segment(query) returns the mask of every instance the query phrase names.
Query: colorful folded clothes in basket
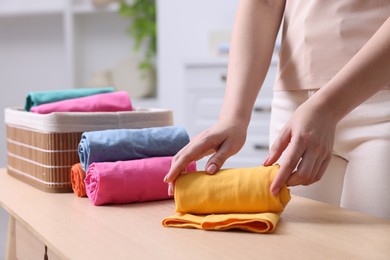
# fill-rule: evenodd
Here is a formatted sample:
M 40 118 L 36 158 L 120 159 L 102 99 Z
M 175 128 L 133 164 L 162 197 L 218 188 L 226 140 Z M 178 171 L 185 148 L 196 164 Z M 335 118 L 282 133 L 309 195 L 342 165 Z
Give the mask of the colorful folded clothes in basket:
M 170 168 L 173 157 L 166 156 L 162 157 L 147 158 L 127 161 L 107 162 L 93 163 L 89 166 L 85 180 L 87 196 L 94 205 L 115 204 L 138 202 L 159 200 L 171 198 L 168 194 L 168 184 L 163 181 L 164 177 Z M 193 162 L 187 166 L 185 171 L 190 172 L 196 171 L 196 164 Z
M 162 223 L 164 226 L 171 227 L 194 228 L 208 230 L 221 230 L 238 229 L 260 233 L 266 233 L 273 232 L 279 220 L 280 216 L 290 199 L 289 190 L 284 186 L 277 196 L 273 196 L 270 191 L 270 185 L 277 173 L 279 166 L 275 165 L 267 167 L 262 166 L 251 168 L 247 168 L 227 169 L 221 170 L 214 175 L 209 175 L 204 172 L 197 172 L 180 175 L 176 181 L 174 195 L 176 207 L 176 215 L 165 218 Z
M 129 95 L 126 91 L 117 91 L 116 92 L 112 92 L 92 95 L 83 97 L 69 99 L 48 103 L 35 106 L 31 107 L 30 111 L 36 113 L 42 114 L 46 114 L 54 112 L 110 112 L 129 111 L 133 110 Z
M 110 87 L 100 88 L 77 88 L 73 89 L 61 90 L 43 91 L 31 92 L 27 95 L 25 103 L 25 110 L 30 112 L 31 107 L 39 105 L 58 101 L 75 98 L 87 96 L 101 93 L 114 92 L 116 88 Z
M 78 149 L 80 161 L 84 170 L 87 171 L 90 164 L 94 162 L 109 162 L 129 160 L 145 158 L 167 156 L 173 156 L 190 141 L 187 132 L 183 127 L 175 126 L 167 126 L 165 127 L 156 127 L 137 129 L 115 129 L 98 131 L 84 132 L 81 138 Z

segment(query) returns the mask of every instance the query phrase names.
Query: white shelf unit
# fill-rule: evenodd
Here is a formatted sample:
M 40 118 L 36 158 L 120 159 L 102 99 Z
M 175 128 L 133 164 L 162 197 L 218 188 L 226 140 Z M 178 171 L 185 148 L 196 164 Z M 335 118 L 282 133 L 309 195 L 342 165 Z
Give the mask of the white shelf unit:
M 85 87 L 91 86 L 88 83 L 95 73 L 113 70 L 119 63 L 133 55 L 133 41 L 125 30 L 131 21 L 118 15 L 119 4 L 115 2 L 102 6 L 96 6 L 89 0 L 0 0 L 0 22 L 6 23 L 9 28 L 0 28 L 0 37 L 17 37 L 14 41 L 26 40 L 24 45 L 19 42 L 14 42 L 21 50 L 27 53 L 26 57 L 34 56 L 35 62 L 29 61 L 29 66 L 21 66 L 19 71 L 25 75 L 26 79 L 30 78 L 30 86 L 22 91 Z M 146 99 L 134 99 L 135 104 L 141 106 L 148 105 L 157 106 L 157 98 L 148 98 Z M 38 66 L 51 73 L 41 73 L 41 80 L 34 81 L 34 77 L 39 73 Z M 24 85 L 23 80 L 11 80 L 10 85 Z M 29 46 L 29 41 L 36 43 L 36 46 Z M 11 52 L 19 52 L 10 45 Z M 35 34 L 37 38 L 28 39 Z M 10 70 L 11 74 L 16 70 Z
M 18 0 L 12 1 L 6 0 L 2 0 L 0 3 L 0 17 L 9 17 L 29 15 L 39 15 L 54 14 L 58 14 L 62 13 L 63 5 L 62 1 L 22 1 Z

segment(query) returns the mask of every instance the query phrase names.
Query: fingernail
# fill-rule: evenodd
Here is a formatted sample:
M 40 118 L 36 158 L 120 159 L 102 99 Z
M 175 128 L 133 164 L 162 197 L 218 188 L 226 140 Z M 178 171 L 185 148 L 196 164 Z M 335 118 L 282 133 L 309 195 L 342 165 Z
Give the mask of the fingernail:
M 168 175 L 166 175 L 163 180 L 165 182 L 167 182 L 168 177 L 166 176 Z
M 216 172 L 217 168 L 218 167 L 214 164 L 211 164 L 211 166 L 210 164 L 206 170 L 207 173 L 210 174 L 214 174 Z

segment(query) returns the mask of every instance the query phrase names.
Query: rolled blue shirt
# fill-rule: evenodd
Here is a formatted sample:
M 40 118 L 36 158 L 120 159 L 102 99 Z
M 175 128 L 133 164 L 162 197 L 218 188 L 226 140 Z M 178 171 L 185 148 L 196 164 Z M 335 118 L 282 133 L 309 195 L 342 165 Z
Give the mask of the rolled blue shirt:
M 83 169 L 87 171 L 89 165 L 94 162 L 108 162 L 128 160 L 154 157 L 169 156 L 173 156 L 189 142 L 189 137 L 187 132 L 183 127 L 177 126 L 168 126 L 164 127 L 156 127 L 137 129 L 117 129 L 83 132 L 78 148 L 79 159 Z

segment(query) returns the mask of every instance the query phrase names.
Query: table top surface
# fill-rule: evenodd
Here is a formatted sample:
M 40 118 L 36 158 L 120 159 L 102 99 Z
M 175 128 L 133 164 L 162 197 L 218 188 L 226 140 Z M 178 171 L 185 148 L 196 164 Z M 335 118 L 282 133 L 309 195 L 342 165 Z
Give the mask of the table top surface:
M 174 200 L 104 206 L 95 206 L 86 198 L 80 198 L 71 193 L 55 194 L 43 192 L 8 175 L 5 169 L 0 169 L 0 205 L 4 208 L 17 220 L 21 222 L 59 256 L 65 259 L 161 259 L 260 259 L 346 259 L 390 259 L 390 221 L 307 199 L 293 196 L 273 234 L 258 234 L 241 231 L 210 231 L 163 227 L 161 222 L 164 217 L 174 214 Z

